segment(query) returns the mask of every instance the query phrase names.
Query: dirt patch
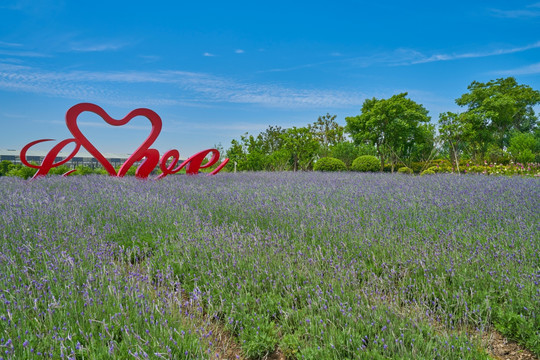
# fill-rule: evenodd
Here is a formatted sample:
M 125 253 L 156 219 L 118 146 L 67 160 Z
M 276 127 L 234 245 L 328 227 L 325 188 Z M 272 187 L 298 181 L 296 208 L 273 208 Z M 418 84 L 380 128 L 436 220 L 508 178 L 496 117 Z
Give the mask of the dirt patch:
M 538 357 L 531 352 L 515 342 L 507 339 L 496 331 L 492 331 L 483 335 L 483 340 L 487 345 L 487 350 L 495 359 L 502 360 L 538 360 Z
M 286 360 L 286 357 L 282 354 L 280 350 L 279 349 L 274 352 L 264 357 L 263 360 Z

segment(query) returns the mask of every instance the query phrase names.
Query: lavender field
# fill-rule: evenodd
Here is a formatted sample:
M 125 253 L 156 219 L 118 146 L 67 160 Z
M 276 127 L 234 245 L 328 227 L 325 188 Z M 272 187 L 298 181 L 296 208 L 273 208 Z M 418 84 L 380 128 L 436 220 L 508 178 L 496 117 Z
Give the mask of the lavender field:
M 495 330 L 540 356 L 540 180 L 536 178 L 441 175 L 418 177 L 391 174 L 259 173 L 169 177 L 157 182 L 99 176 L 49 177 L 30 182 L 11 177 L 0 177 L 0 359 L 62 358 L 67 359 L 192 359 L 241 358 L 262 359 L 272 354 L 289 359 L 490 359 L 484 335 Z

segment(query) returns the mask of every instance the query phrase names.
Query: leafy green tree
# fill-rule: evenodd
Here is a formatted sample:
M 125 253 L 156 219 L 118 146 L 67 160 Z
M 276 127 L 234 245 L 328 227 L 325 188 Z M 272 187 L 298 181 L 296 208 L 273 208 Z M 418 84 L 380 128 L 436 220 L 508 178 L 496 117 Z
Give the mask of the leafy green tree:
M 540 92 L 526 85 L 519 85 L 513 76 L 490 81 L 486 83 L 474 81 L 468 86 L 469 92 L 456 99 L 456 104 L 468 107 L 462 118 L 464 127 L 464 132 L 475 152 L 483 156 L 491 142 L 495 142 L 501 150 L 508 146 L 510 137 L 513 131 L 524 132 L 530 132 L 536 128 L 538 119 L 535 114 L 533 106 L 540 104 Z
M 286 130 L 284 134 L 282 134 L 283 142 L 283 147 L 291 154 L 293 166 L 293 171 L 297 171 L 300 167 L 304 171 L 310 168 L 315 158 L 319 145 L 318 141 L 314 137 L 309 128 L 305 127 L 298 128 L 294 127 Z
M 226 166 L 230 172 L 235 169 L 242 170 L 244 169 L 244 163 L 246 160 L 246 154 L 244 149 L 241 143 L 238 140 L 234 139 L 231 142 L 231 146 L 227 149 L 226 153 L 226 157 L 229 158 L 229 162 Z
M 534 134 L 530 133 L 515 133 L 510 139 L 510 145 L 508 149 L 514 161 L 524 164 L 534 161 L 537 154 L 540 149 L 540 140 Z
M 459 160 L 466 145 L 465 139 L 465 135 L 462 122 L 460 119 L 460 114 L 450 112 L 440 113 L 438 122 L 439 126 L 439 135 L 442 142 L 448 153 L 450 160 L 459 172 Z
M 283 138 L 282 136 L 285 132 L 285 130 L 278 126 L 269 126 L 265 131 L 260 134 L 262 138 L 262 147 L 264 152 L 269 155 L 281 149 L 283 145 Z
M 280 149 L 273 152 L 267 157 L 267 169 L 274 171 L 286 171 L 289 166 L 291 158 L 291 154 L 288 150 L 284 148 L 280 148 Z
M 414 161 L 427 161 L 432 156 L 435 149 L 435 125 L 428 123 L 422 123 L 418 125 L 414 135 L 413 141 L 403 142 L 398 152 L 399 156 L 400 157 L 393 162 L 394 165 L 398 161 L 410 163 Z
M 267 157 L 264 151 L 264 147 L 263 138 L 261 134 L 256 137 L 247 133 L 241 136 L 240 141 L 233 139 L 231 142 L 231 147 L 227 150 L 226 155 L 229 159 L 228 170 L 231 171 L 234 167 L 235 161 L 237 170 L 243 171 L 244 170 L 256 171 L 265 169 Z
M 331 148 L 330 155 L 332 157 L 340 160 L 344 162 L 348 169 L 351 165 L 357 157 L 361 155 L 359 147 L 353 143 L 348 141 L 344 141 L 336 144 Z
M 338 124 L 335 120 L 337 116 L 328 113 L 323 116 L 319 116 L 318 120 L 312 124 L 307 127 L 313 132 L 314 138 L 318 141 L 320 145 L 321 155 L 327 157 L 330 152 L 330 147 L 344 141 L 344 127 Z
M 361 144 L 366 143 L 375 146 L 380 162 L 382 171 L 384 167 L 385 159 L 389 158 L 393 166 L 404 151 L 408 151 L 415 142 L 424 135 L 420 124 L 428 123 L 430 119 L 428 112 L 423 106 L 406 97 L 408 93 L 402 93 L 387 99 L 378 99 L 374 98 L 365 100 L 361 110 L 361 114 L 354 117 L 347 117 L 346 131 L 350 133 L 356 144 Z

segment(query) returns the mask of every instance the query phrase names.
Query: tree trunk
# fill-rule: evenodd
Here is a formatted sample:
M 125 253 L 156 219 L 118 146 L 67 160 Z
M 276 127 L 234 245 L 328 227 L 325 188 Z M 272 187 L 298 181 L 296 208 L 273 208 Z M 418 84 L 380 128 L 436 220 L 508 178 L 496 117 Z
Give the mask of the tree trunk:
M 384 157 L 381 151 L 380 152 L 379 144 L 378 146 L 377 144 L 376 149 L 381 161 L 381 167 L 380 171 L 383 172 L 384 170 Z

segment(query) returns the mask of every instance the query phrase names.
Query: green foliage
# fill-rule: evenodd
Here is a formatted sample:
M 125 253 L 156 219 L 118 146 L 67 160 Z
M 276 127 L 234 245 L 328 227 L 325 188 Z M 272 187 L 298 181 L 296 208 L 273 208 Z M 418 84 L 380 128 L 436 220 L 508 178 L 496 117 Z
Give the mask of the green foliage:
M 6 160 L 2 160 L 4 161 L 0 162 L 0 176 L 4 176 L 8 174 L 11 169 L 14 165 L 10 161 Z
M 335 144 L 331 149 L 330 154 L 331 158 L 332 157 L 340 160 L 344 162 L 348 169 L 352 164 L 352 163 L 357 157 L 361 155 L 357 146 L 351 142 L 346 141 Z
M 380 163 L 377 157 L 369 155 L 363 155 L 354 160 L 352 164 L 351 168 L 353 171 L 366 172 L 374 172 L 379 171 L 380 167 Z
M 398 169 L 398 173 L 403 174 L 413 174 L 413 170 L 411 168 L 407 167 L 401 167 Z
M 535 137 L 535 135 L 528 133 L 515 133 L 510 139 L 510 145 L 508 150 L 514 160 L 515 161 L 524 164 L 529 163 L 534 161 L 536 156 L 535 156 L 540 150 L 540 138 Z
M 19 177 L 24 179 L 28 179 L 34 176 L 34 175 L 37 171 L 37 169 L 28 167 L 20 164 L 16 164 L 11 167 L 9 167 L 9 171 L 7 172 L 6 176 L 10 176 Z M 31 164 L 36 165 L 38 165 L 34 162 L 31 162 Z
M 55 167 L 50 169 L 49 174 L 52 175 L 62 175 L 71 170 L 73 170 L 72 169 L 65 165 L 61 165 L 57 167 Z
M 267 169 L 274 171 L 285 171 L 288 167 L 290 162 L 291 156 L 290 152 L 286 149 L 282 148 L 273 152 L 268 156 L 267 161 Z
M 285 334 L 282 338 L 279 346 L 284 356 L 288 359 L 296 359 L 300 348 L 301 348 L 301 342 L 299 334 Z
M 250 359 L 259 359 L 273 351 L 277 342 L 278 342 L 276 325 L 272 322 L 264 318 L 255 316 L 245 317 L 245 327 L 239 335 L 239 337 L 242 343 L 242 348 L 246 356 Z
M 461 123 L 464 134 L 477 160 L 484 156 L 490 143 L 495 143 L 501 150 L 508 146 L 511 135 L 514 131 L 527 133 L 532 131 L 536 128 L 538 120 L 533 108 L 540 103 L 540 92 L 526 85 L 519 85 L 513 76 L 506 78 L 501 78 L 484 83 L 473 81 L 468 87 L 469 92 L 456 99 L 456 103 L 461 106 L 466 106 L 467 110 L 461 118 Z
M 344 128 L 338 124 L 335 120 L 337 116 L 328 113 L 324 116 L 320 116 L 317 121 L 308 127 L 313 134 L 315 139 L 319 142 L 321 154 L 324 156 L 328 156 L 330 152 L 330 147 L 344 141 Z
M 427 170 L 422 171 L 420 175 L 422 176 L 427 175 L 434 175 L 435 173 L 431 168 L 429 169 L 425 169 Z
M 298 169 L 307 170 L 311 168 L 314 157 L 320 145 L 314 137 L 312 132 L 306 127 L 296 128 L 298 127 L 294 127 L 286 130 L 282 135 L 284 148 L 289 151 L 292 157 L 293 167 L 293 171 L 297 171 Z
M 94 171 L 91 167 L 83 165 L 80 165 L 75 168 L 76 170 L 74 173 L 74 175 L 89 175 L 94 173 Z
M 415 151 L 423 153 L 428 149 L 433 147 L 433 143 L 429 144 L 430 140 L 433 136 L 433 128 L 427 124 L 430 120 L 427 109 L 412 100 L 406 98 L 407 93 L 402 93 L 387 99 L 378 99 L 374 98 L 365 100 L 359 116 L 346 118 L 346 130 L 351 134 L 356 144 L 367 143 L 374 146 L 380 159 L 380 169 L 384 166 L 385 158 L 389 158 L 392 164 L 397 163 L 401 157 L 409 157 Z M 417 144 L 424 144 L 422 149 L 414 149 Z
M 323 158 L 318 159 L 313 168 L 313 170 L 318 171 L 343 171 L 347 170 L 347 168 L 344 162 L 338 159 L 330 157 L 323 157 Z

